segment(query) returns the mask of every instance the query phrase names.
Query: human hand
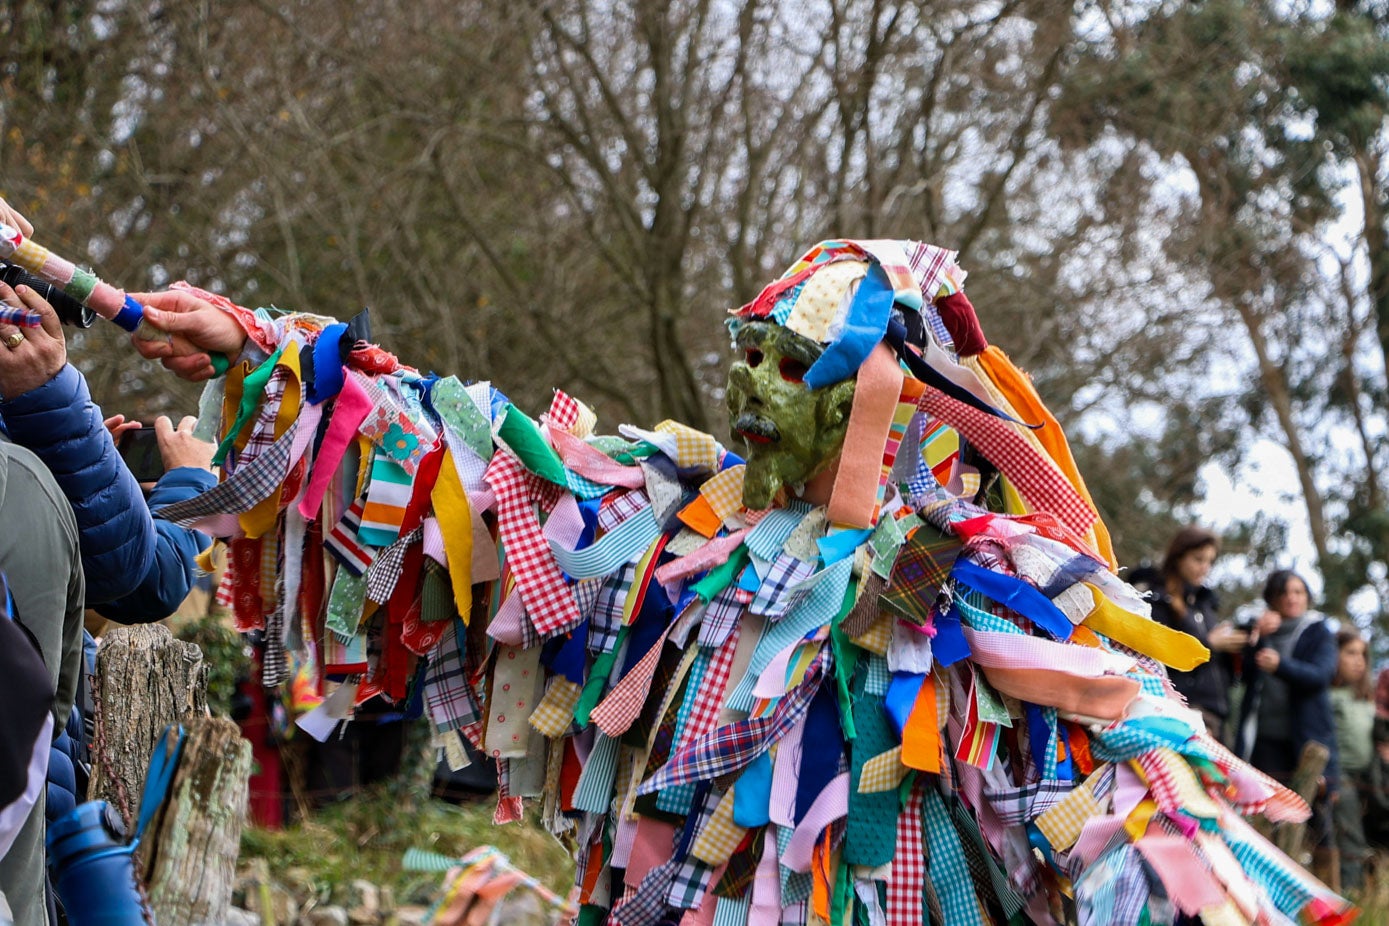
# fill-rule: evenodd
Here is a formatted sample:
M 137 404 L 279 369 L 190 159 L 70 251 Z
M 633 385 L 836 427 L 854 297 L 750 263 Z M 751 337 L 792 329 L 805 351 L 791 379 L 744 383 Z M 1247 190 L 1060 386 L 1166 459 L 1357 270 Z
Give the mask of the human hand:
M 1248 643 L 1251 635 L 1248 631 L 1236 629 L 1230 622 L 1222 622 L 1212 629 L 1207 638 L 1208 644 L 1212 650 L 1225 653 L 1239 653 Z
M 1265 637 L 1270 635 L 1277 631 L 1281 625 L 1283 620 L 1282 615 L 1271 609 L 1264 611 L 1257 621 L 1256 628 L 1257 632 L 1260 637 Z
M 41 326 L 22 329 L 12 324 L 0 323 L 0 398 L 12 399 L 48 383 L 66 365 L 66 347 L 61 325 L 53 308 L 32 289 L 21 285 L 17 292 L 0 281 L 0 301 L 16 308 L 26 309 L 40 316 Z
M 168 416 L 159 416 L 154 425 L 157 441 L 166 472 L 179 467 L 192 467 L 210 471 L 216 446 L 192 436 L 198 419 L 193 416 L 185 416 L 175 428 Z
M 127 420 L 123 414 L 118 414 L 104 419 L 103 424 L 117 444 L 119 444 L 121 435 L 125 432 L 142 428 L 142 423 L 135 420 Z
M 0 197 L 0 222 L 16 228 L 26 237 L 31 237 L 34 232 L 32 224 L 22 215 L 7 203 L 4 199 Z
M 132 336 L 132 341 L 137 351 L 148 359 L 158 360 L 170 371 L 189 381 L 202 381 L 215 375 L 210 353 L 221 353 L 235 358 L 241 351 L 248 336 L 234 317 L 206 301 L 186 292 L 172 290 L 158 293 L 131 293 L 133 298 L 145 306 L 145 318 L 154 327 L 171 335 L 170 341 L 147 340 Z
M 1254 657 L 1256 664 L 1261 671 L 1271 674 L 1276 671 L 1281 661 L 1279 654 L 1274 648 L 1265 646 L 1257 650 Z

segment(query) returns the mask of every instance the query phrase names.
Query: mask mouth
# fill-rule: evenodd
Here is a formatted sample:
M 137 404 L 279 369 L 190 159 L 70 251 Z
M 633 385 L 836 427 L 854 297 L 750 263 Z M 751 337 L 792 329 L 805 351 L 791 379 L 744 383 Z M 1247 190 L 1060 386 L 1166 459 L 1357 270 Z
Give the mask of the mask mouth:
M 779 430 L 775 424 L 768 418 L 748 412 L 742 412 L 733 423 L 733 431 L 750 443 L 757 444 L 769 444 L 779 442 L 781 438 Z

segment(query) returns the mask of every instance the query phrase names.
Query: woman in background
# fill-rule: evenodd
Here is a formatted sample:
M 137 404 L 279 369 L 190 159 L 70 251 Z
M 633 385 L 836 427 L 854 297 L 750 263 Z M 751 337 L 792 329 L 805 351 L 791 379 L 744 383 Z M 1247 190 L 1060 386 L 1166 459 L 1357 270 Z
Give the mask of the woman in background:
M 1346 628 L 1337 633 L 1338 663 L 1330 695 L 1334 718 L 1337 747 L 1341 762 L 1342 786 L 1332 811 L 1337 848 L 1340 854 L 1341 888 L 1357 891 L 1363 888 L 1364 863 L 1370 854 L 1364 827 L 1364 795 L 1368 794 L 1374 749 L 1375 706 L 1368 668 L 1367 644 L 1355 628 Z
M 1211 735 L 1219 741 L 1229 712 L 1230 656 L 1241 651 L 1248 642 L 1249 632 L 1236 630 L 1229 622 L 1218 622 L 1218 600 L 1214 592 L 1205 584 L 1219 550 L 1218 538 L 1210 531 L 1194 526 L 1187 526 L 1178 531 L 1170 541 L 1159 569 L 1136 569 L 1131 578 L 1132 584 L 1147 593 L 1154 619 L 1165 625 L 1193 636 L 1214 652 L 1210 660 L 1190 671 L 1168 670 L 1173 685 L 1202 716 Z

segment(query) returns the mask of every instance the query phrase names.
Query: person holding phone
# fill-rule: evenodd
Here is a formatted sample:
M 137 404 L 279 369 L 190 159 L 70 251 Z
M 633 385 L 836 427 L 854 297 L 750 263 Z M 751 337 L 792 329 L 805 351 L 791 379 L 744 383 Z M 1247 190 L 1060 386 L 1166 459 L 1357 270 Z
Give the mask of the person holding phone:
M 197 577 L 196 557 L 212 543 L 210 537 L 161 518 L 159 512 L 169 505 L 189 499 L 214 487 L 217 481 L 211 462 L 216 446 L 194 436 L 197 418 L 187 415 L 175 426 L 168 416 L 159 416 L 151 429 L 117 414 L 104 422 L 112 434 L 129 469 L 145 490 L 156 533 L 155 561 L 135 589 L 118 599 L 93 608 L 102 617 L 125 625 L 157 621 L 168 615 L 167 604 L 176 597 L 181 602 L 192 587 Z

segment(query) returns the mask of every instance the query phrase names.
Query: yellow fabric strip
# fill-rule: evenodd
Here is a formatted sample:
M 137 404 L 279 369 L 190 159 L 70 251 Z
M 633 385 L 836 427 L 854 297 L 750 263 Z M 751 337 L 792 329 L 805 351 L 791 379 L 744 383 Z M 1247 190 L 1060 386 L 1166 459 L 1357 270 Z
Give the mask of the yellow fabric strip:
M 290 342 L 285 348 L 276 366 L 285 368 L 289 374 L 273 427 L 273 436 L 277 441 L 298 418 L 301 405 L 301 379 L 300 351 L 298 342 Z M 238 518 L 246 537 L 254 539 L 262 536 L 274 527 L 282 504 L 291 500 L 281 498 L 281 492 L 277 491 Z
M 1095 586 L 1086 583 L 1096 605 L 1083 622 L 1090 629 L 1179 671 L 1188 671 L 1208 661 L 1210 654 L 1209 650 L 1193 637 L 1155 621 L 1127 611 L 1114 604 Z
M 455 466 L 451 450 L 446 448 L 437 479 L 431 493 L 432 506 L 442 535 L 456 606 L 465 623 L 470 621 L 472 609 L 472 567 L 473 541 L 471 509 L 464 489 Z

